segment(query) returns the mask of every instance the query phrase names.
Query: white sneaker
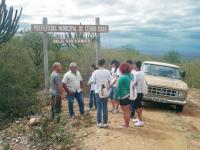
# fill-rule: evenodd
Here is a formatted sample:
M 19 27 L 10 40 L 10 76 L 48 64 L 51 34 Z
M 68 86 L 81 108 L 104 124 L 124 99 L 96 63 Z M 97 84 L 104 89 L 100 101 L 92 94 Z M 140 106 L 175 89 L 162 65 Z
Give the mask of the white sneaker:
M 101 123 L 97 123 L 97 127 L 100 128 L 101 128 Z
M 76 115 L 74 114 L 75 115 L 71 116 L 72 119 L 76 119 Z
M 135 123 L 139 122 L 139 119 L 132 119 L 133 123 Z
M 107 124 L 103 124 L 104 129 L 105 128 L 108 128 L 108 125 Z
M 113 108 L 108 111 L 111 112 L 112 112 L 116 109 Z
M 135 127 L 143 127 L 144 126 L 144 122 L 143 121 L 139 121 L 133 125 L 135 125 Z
M 111 112 L 114 114 L 115 114 L 119 111 L 115 109 Z

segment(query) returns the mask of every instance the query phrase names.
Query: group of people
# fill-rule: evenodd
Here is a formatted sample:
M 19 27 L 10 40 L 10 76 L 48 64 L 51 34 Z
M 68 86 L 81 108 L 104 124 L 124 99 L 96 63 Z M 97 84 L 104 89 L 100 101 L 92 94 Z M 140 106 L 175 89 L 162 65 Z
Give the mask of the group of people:
M 53 65 L 53 71 L 51 74 L 51 99 L 51 107 L 52 117 L 53 119 L 56 118 L 58 122 L 60 120 L 61 110 L 61 100 L 68 100 L 68 106 L 69 114 L 74 120 L 76 117 L 74 110 L 73 104 L 75 97 L 77 101 L 79 105 L 79 107 L 80 113 L 82 117 L 85 115 L 84 110 L 84 104 L 82 91 L 83 87 L 83 80 L 81 74 L 77 69 L 77 64 L 75 63 L 71 63 L 69 67 L 70 67 L 70 70 L 64 74 L 62 81 L 60 76 L 62 69 L 62 67 L 60 63 L 59 62 L 55 62 Z
M 111 63 L 112 67 L 111 71 L 106 68 L 106 60 L 102 59 L 98 61 L 98 67 L 91 65 L 91 76 L 88 81 L 88 85 L 90 85 L 90 89 L 89 98 L 90 98 L 89 105 L 89 110 L 96 110 L 97 122 L 97 127 L 102 128 L 100 127 L 107 128 L 108 126 L 108 103 L 109 97 L 111 101 L 112 107 L 109 111 L 114 114 L 118 113 L 120 107 L 123 113 L 124 117 L 124 125 L 120 126 L 122 128 L 128 128 L 130 123 L 131 117 L 136 127 L 141 127 L 145 125 L 142 118 L 142 103 L 143 93 L 142 88 L 144 80 L 144 75 L 141 69 L 142 62 L 140 61 L 133 62 L 132 60 L 129 60 L 125 63 L 120 64 L 120 62 L 114 59 Z M 83 80 L 81 74 L 77 69 L 77 63 L 71 63 L 69 67 L 69 71 L 65 73 L 62 81 L 60 75 L 62 68 L 60 63 L 57 62 L 53 64 L 53 71 L 51 75 L 51 105 L 52 119 L 56 118 L 59 122 L 61 111 L 61 100 L 68 100 L 69 115 L 74 119 L 76 118 L 76 114 L 74 113 L 73 104 L 74 98 L 76 98 L 79 106 L 80 115 L 84 118 L 85 114 L 84 107 L 84 101 L 82 92 L 83 88 Z M 136 90 L 137 94 L 135 99 L 130 99 L 130 92 L 132 87 Z M 136 112 L 137 114 L 137 120 L 136 117 Z

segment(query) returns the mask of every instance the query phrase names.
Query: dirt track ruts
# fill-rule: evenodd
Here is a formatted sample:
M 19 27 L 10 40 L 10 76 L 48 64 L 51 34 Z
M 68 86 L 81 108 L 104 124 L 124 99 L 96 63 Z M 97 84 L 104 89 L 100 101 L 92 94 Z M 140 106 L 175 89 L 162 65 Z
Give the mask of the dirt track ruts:
M 185 107 L 183 113 L 177 113 L 171 106 L 155 103 L 144 103 L 144 114 L 145 126 L 142 128 L 134 128 L 132 121 L 130 129 L 120 129 L 119 126 L 123 124 L 123 115 L 121 111 L 117 114 L 113 114 L 109 113 L 109 129 L 98 129 L 95 125 L 89 129 L 93 133 L 84 138 L 83 145 L 83 149 L 92 150 L 96 149 L 99 150 L 131 150 L 135 149 L 148 150 L 199 150 L 200 148 L 200 95 L 200 91 L 193 89 L 188 97 L 188 103 Z M 96 113 L 92 112 L 95 118 Z

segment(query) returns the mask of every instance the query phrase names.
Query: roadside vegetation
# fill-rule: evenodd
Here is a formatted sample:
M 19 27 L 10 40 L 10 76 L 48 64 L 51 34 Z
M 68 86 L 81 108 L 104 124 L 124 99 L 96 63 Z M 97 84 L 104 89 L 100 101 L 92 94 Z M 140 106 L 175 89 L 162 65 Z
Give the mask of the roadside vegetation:
M 23 137 L 18 136 L 27 133 L 28 143 L 30 143 L 37 149 L 55 148 L 55 146 L 60 146 L 60 149 L 68 148 L 73 141 L 75 136 L 75 132 L 71 130 L 71 126 L 77 126 L 74 128 L 80 130 L 80 124 L 84 128 L 90 127 L 93 123 L 91 115 L 82 122 L 76 122 L 70 125 L 67 119 L 63 117 L 60 123 L 54 124 L 49 117 L 48 112 L 43 112 L 42 108 L 46 103 L 42 97 L 43 85 L 43 60 L 42 39 L 40 33 L 27 33 L 22 36 L 18 36 L 6 43 L 0 45 L 0 62 L 1 66 L 0 73 L 0 128 L 2 129 L 8 127 L 10 121 L 16 122 L 16 118 L 24 118 L 26 123 L 22 123 L 28 128 L 19 127 L 19 123 L 15 123 L 17 124 L 13 129 L 17 135 L 13 137 L 14 141 L 20 141 Z M 106 59 L 108 68 L 112 59 L 116 59 L 122 62 L 129 59 L 142 61 L 149 60 L 162 61 L 180 65 L 186 72 L 186 76 L 185 81 L 188 83 L 189 87 L 196 88 L 200 88 L 200 60 L 188 61 L 184 60 L 178 52 L 174 51 L 170 51 L 162 56 L 158 57 L 151 57 L 140 53 L 138 50 L 129 48 L 124 48 L 120 50 L 110 49 L 101 49 L 101 56 Z M 90 65 L 95 63 L 95 46 L 94 44 L 76 47 L 65 47 L 58 45 L 52 43 L 52 38 L 49 34 L 49 69 L 51 72 L 51 65 L 56 61 L 60 62 L 63 67 L 63 73 L 68 69 L 69 63 L 73 61 L 77 63 L 84 79 L 87 81 L 90 75 Z M 31 128 L 27 125 L 28 119 L 36 114 L 45 115 L 37 126 Z M 10 145 L 4 142 L 2 147 L 5 149 L 9 149 Z M 0 133 L 0 137 L 4 135 L 6 136 L 10 133 Z M 85 132 L 82 136 L 88 136 Z M 79 136 L 79 140 L 83 140 Z M 87 93 L 87 88 L 84 92 Z
M 0 73 L 0 119 L 8 118 L 13 118 L 22 116 L 36 112 L 38 109 L 38 102 L 36 96 L 37 92 L 43 90 L 43 60 L 42 39 L 40 33 L 27 33 L 22 36 L 16 37 L 10 41 L 0 46 L 0 62 L 1 66 Z M 186 76 L 185 80 L 190 87 L 196 88 L 200 88 L 200 70 L 196 68 L 200 68 L 200 60 L 191 61 L 184 61 L 180 54 L 175 51 L 170 51 L 162 56 L 155 58 L 141 54 L 140 52 L 134 49 L 125 48 L 120 50 L 110 49 L 102 49 L 101 53 L 102 57 L 106 59 L 110 68 L 109 63 L 112 59 L 116 59 L 120 61 L 125 61 L 129 59 L 136 60 L 152 60 L 163 61 L 180 65 L 186 72 Z M 68 68 L 68 66 L 71 61 L 75 61 L 79 65 L 79 69 L 81 72 L 85 80 L 89 80 L 88 79 L 90 72 L 89 66 L 95 62 L 95 46 L 93 45 L 80 46 L 79 48 L 63 47 L 56 45 L 52 44 L 51 40 L 51 36 L 49 36 L 49 70 L 51 70 L 51 66 L 53 62 L 58 61 L 63 65 L 63 74 Z

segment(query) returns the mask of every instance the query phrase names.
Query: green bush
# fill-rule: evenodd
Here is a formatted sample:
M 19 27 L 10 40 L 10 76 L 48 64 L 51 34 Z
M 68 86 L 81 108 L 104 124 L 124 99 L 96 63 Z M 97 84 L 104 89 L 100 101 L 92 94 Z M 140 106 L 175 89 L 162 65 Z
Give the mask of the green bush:
M 186 62 L 179 65 L 184 69 L 186 73 L 186 77 L 185 79 L 189 86 L 190 87 L 196 88 L 200 88 L 200 61 L 192 61 L 190 62 Z
M 31 60 L 27 49 L 24 48 L 24 44 L 22 40 L 20 38 L 16 38 L 0 47 L 0 62 L 1 66 L 0 73 L 0 113 L 5 115 L 1 116 L 8 117 L 17 117 L 22 116 L 29 113 L 33 113 L 36 107 L 36 89 L 33 88 L 37 85 L 36 81 L 37 75 L 35 69 L 35 68 Z
M 172 51 L 168 51 L 163 57 L 164 60 L 170 63 L 180 63 L 182 61 L 182 57 L 181 57 L 180 53 L 175 50 L 170 50 Z

